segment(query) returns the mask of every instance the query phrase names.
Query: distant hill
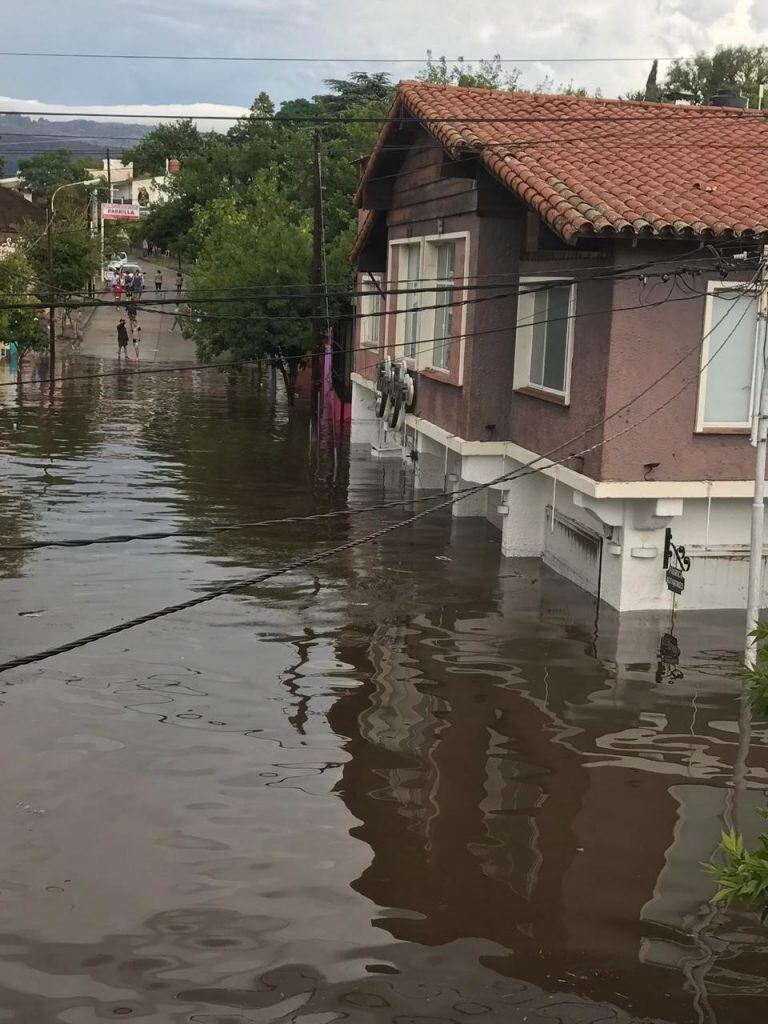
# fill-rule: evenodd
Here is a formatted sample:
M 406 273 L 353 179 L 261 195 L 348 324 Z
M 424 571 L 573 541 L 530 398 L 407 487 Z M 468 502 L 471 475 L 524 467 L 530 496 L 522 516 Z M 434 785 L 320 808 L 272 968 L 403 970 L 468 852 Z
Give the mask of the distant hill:
M 113 157 L 119 157 L 124 150 L 130 148 L 150 131 L 153 126 L 129 123 L 86 120 L 50 120 L 43 118 L 35 119 L 22 115 L 0 114 L 0 154 L 5 160 L 5 175 L 12 175 L 17 169 L 19 160 L 28 156 L 55 149 L 66 149 L 75 157 L 92 157 L 99 159 L 105 158 L 105 149 L 110 148 Z

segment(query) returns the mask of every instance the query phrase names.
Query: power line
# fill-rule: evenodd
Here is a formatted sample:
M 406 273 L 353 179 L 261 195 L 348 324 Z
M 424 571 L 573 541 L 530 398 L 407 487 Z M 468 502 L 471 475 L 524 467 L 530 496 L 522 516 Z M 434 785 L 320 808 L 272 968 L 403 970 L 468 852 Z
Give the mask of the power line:
M 673 298 L 669 296 L 660 300 L 620 307 L 613 306 L 600 310 L 569 314 L 562 317 L 518 322 L 517 327 L 531 327 L 541 324 L 572 320 L 610 313 L 631 311 L 650 308 L 670 302 L 686 302 L 705 297 L 705 293 L 696 292 Z M 252 357 L 238 360 L 184 365 L 179 367 L 161 367 L 144 369 L 139 367 L 129 372 L 133 375 L 153 375 L 203 369 L 241 368 L 253 363 Z M 45 384 L 119 377 L 125 377 L 128 372 L 127 367 L 113 371 L 30 380 L 0 382 L 0 387 L 18 386 L 22 384 Z M 438 342 L 475 339 L 509 331 L 509 325 L 465 333 L 456 336 L 450 335 L 417 340 L 413 348 L 421 350 Z M 285 363 L 308 360 L 312 353 L 308 350 L 294 355 L 280 355 L 276 352 L 264 354 L 264 358 L 271 359 L 279 358 Z M 368 353 L 374 357 L 374 363 L 378 363 L 383 356 L 368 345 L 362 345 L 349 348 L 348 353 Z M 365 370 L 372 364 L 360 368 Z M 218 320 L 224 317 L 211 317 Z
M 291 63 L 374 64 L 427 64 L 430 58 L 354 57 L 280 56 L 248 55 L 142 54 L 79 52 L 0 51 L 0 57 L 111 60 L 144 60 L 208 62 Z M 494 57 L 492 62 L 502 64 L 611 63 L 622 62 L 626 63 L 661 61 L 677 61 L 689 58 L 678 56 L 645 57 L 641 56 L 545 57 L 498 58 Z M 445 58 L 448 63 L 481 64 L 489 59 L 480 57 L 470 58 L 458 56 L 454 58 Z
M 165 310 L 154 307 L 175 306 L 182 301 L 189 306 L 247 304 L 250 298 L 265 301 L 278 298 L 284 300 L 311 298 L 312 295 L 283 295 L 277 296 L 265 296 L 199 297 L 187 295 L 184 299 L 145 300 L 126 298 L 118 301 L 106 299 L 100 300 L 78 300 L 54 303 L 40 301 L 36 303 L 0 303 L 0 310 L 21 310 L 102 308 L 115 309 L 132 302 L 145 312 L 165 313 Z M 517 297 L 522 290 L 527 293 L 549 290 L 557 285 L 550 284 L 539 288 L 526 288 L 507 291 L 499 295 L 487 295 L 420 307 L 421 311 L 480 304 L 485 302 Z M 289 314 L 263 313 L 232 314 L 225 318 L 252 321 L 300 321 L 326 318 L 325 314 L 308 313 Z M 438 289 L 432 288 L 382 290 L 382 295 L 435 294 Z M 353 320 L 386 316 L 391 311 L 381 310 L 368 313 L 354 313 L 344 314 L 344 318 Z M 504 285 L 457 287 L 453 290 L 468 291 L 483 289 L 497 290 Z M 666 278 L 690 272 L 687 270 L 677 270 L 667 274 L 652 274 L 644 275 L 648 280 L 655 277 Z M 637 279 L 637 274 L 602 279 L 608 282 Z M 330 295 L 334 298 L 352 298 L 358 293 L 349 293 L 345 295 Z M 574 277 L 565 277 L 559 283 L 574 282 Z M 193 320 L 196 314 L 191 311 L 183 314 Z M 371 293 L 359 293 L 359 298 Z
M 398 522 L 382 527 L 362 538 L 352 540 L 250 578 L 219 587 L 205 594 L 171 605 L 63 644 L 35 653 L 14 658 L 0 664 L 0 672 L 47 660 L 60 654 L 67 653 L 136 627 L 209 602 L 219 597 L 238 592 L 325 560 L 329 558 L 372 542 L 443 509 L 450 508 L 471 495 L 540 470 L 532 469 L 534 463 L 549 458 L 550 453 L 538 457 L 519 469 L 501 475 L 488 482 L 467 489 L 464 493 Z M 562 460 L 549 462 L 552 466 L 589 453 L 635 429 L 674 401 L 691 382 L 696 379 L 728 341 L 748 311 L 748 306 L 739 320 L 715 352 L 693 377 L 688 379 L 681 389 L 645 415 L 609 437 L 597 442 L 578 453 L 572 453 Z
M 28 311 L 50 309 L 118 308 L 123 304 L 133 302 L 147 312 L 163 312 L 158 307 L 179 305 L 179 297 L 159 298 L 127 296 L 119 301 L 113 299 L 77 298 L 82 292 L 67 292 L 67 300 L 52 304 L 48 301 L 0 303 L 0 310 L 22 309 Z M 303 291 L 297 294 L 216 295 L 212 296 L 201 295 L 194 291 L 186 293 L 183 300 L 188 306 L 231 304 L 246 304 L 249 300 L 294 299 L 309 299 L 318 294 L 338 299 L 365 298 L 371 294 L 370 290 L 352 290 L 329 293 L 320 286 L 310 285 L 311 291 Z M 604 272 L 579 280 L 576 275 L 584 268 L 575 267 L 561 278 L 539 287 L 521 289 L 528 293 L 548 290 L 567 280 L 582 283 L 588 281 L 604 281 L 609 282 L 633 279 L 639 275 L 631 268 L 604 267 Z M 476 304 L 517 296 L 521 288 L 498 295 L 489 295 L 420 307 L 424 310 Z M 315 320 L 320 314 L 306 313 L 293 314 L 254 313 L 231 315 L 233 319 L 256 320 Z M 643 273 L 639 276 L 646 280 L 658 277 L 664 279 L 680 274 L 699 273 L 713 269 L 709 267 L 686 267 L 668 272 Z M 433 294 L 439 289 L 429 287 L 405 288 L 378 289 L 380 296 L 396 295 Z M 505 284 L 456 285 L 454 290 L 463 292 L 485 290 L 496 291 Z M 352 319 L 386 316 L 390 311 L 383 310 L 364 314 L 358 312 L 340 315 Z M 14 279 L 27 281 L 42 288 L 47 288 L 46 282 L 14 273 Z M 659 264 L 656 260 L 640 265 L 647 268 L 677 262 L 677 258 Z M 722 265 L 721 257 L 711 255 L 703 258 Z M 195 317 L 191 312 L 184 315 Z M 61 293 L 64 289 L 53 289 Z
M 0 551 L 36 550 L 52 547 L 81 547 L 173 538 L 189 536 L 205 536 L 211 534 L 313 521 L 358 514 L 433 500 L 436 496 L 430 495 L 419 498 L 411 498 L 355 509 L 346 509 L 300 517 L 285 517 L 278 519 L 223 525 L 178 531 L 155 531 L 138 535 L 112 535 L 93 538 L 73 538 L 56 541 L 33 541 L 1 546 Z M 641 391 L 625 403 L 596 423 L 590 425 L 581 432 L 550 451 L 547 455 L 539 457 L 528 463 L 529 467 L 586 436 L 590 432 L 602 426 L 631 407 L 665 379 L 695 352 L 708 337 L 718 329 L 732 311 L 730 306 L 696 344 L 683 353 L 681 357 Z M 698 376 L 721 350 L 732 335 L 733 330 L 699 370 Z M 741 291 L 740 297 L 746 296 L 757 278 L 757 274 Z M 736 325 L 740 324 L 747 311 L 747 307 Z M 572 452 L 563 462 L 575 457 Z
M 530 124 L 585 124 L 589 125 L 631 123 L 641 127 L 645 125 L 655 128 L 661 123 L 675 123 L 675 119 L 684 118 L 748 119 L 758 123 L 768 121 L 768 111 L 734 108 L 687 105 L 683 107 L 672 104 L 659 106 L 647 107 L 635 101 L 607 100 L 584 101 L 596 104 L 609 104 L 618 110 L 635 111 L 626 115 L 575 115 L 459 116 L 441 116 L 398 114 L 392 118 L 387 114 L 369 117 L 326 114 L 289 115 L 278 112 L 273 115 L 260 115 L 249 112 L 226 114 L 198 114 L 156 111 L 151 113 L 141 112 L 58 111 L 0 110 L 0 116 L 5 115 L 32 117 L 56 117 L 68 119 L 97 119 L 115 120 L 138 119 L 161 121 L 201 121 L 234 122 L 239 121 L 299 124 L 368 124 L 401 126 L 407 124 L 419 125 Z
M 530 327 L 540 324 L 617 312 L 645 309 L 668 302 L 690 301 L 704 297 L 704 293 L 695 292 L 676 298 L 669 297 L 658 301 L 622 307 L 613 306 L 603 310 L 569 314 L 563 317 L 520 322 L 517 326 Z M 71 381 L 100 379 L 110 377 L 126 377 L 127 368 L 93 374 L 69 375 L 63 377 L 41 378 L 37 380 L 21 380 L 0 382 L 0 387 L 18 386 L 25 383 L 62 383 Z M 192 364 L 178 367 L 136 368 L 131 374 L 157 374 L 199 369 L 241 367 L 253 361 L 246 358 L 245 360 Z M 440 342 L 470 339 L 509 331 L 508 326 L 478 331 L 465 332 L 457 336 L 452 335 L 417 340 L 413 347 L 419 349 Z M 307 351 L 293 355 L 280 355 L 276 352 L 265 354 L 265 358 L 279 358 L 285 363 L 305 360 L 312 354 Z M 364 352 L 374 354 L 375 362 L 382 358 L 368 344 L 349 348 L 350 353 Z M 526 293 L 558 287 L 564 281 L 555 281 L 539 289 L 527 289 Z M 248 317 L 221 316 L 202 314 L 209 319 L 251 319 Z M 448 303 L 427 307 L 421 307 L 421 311 L 443 308 L 456 304 Z M 504 298 L 508 296 L 487 296 L 488 299 Z M 385 310 L 383 315 L 399 315 Z M 189 319 L 195 319 L 188 314 L 182 314 Z M 159 315 L 164 315 L 158 310 L 153 310 Z M 564 283 L 573 283 L 566 279 Z M 359 314 L 363 317 L 369 314 Z

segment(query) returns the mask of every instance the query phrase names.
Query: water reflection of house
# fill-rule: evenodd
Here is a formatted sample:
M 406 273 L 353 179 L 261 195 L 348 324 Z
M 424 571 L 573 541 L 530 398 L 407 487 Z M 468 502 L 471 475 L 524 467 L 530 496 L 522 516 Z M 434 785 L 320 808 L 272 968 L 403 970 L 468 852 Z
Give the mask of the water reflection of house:
M 569 986 L 583 996 L 620 1003 L 639 1013 L 687 1022 L 695 994 L 686 964 L 699 955 L 695 927 L 712 889 L 700 866 L 717 845 L 718 807 L 694 805 L 686 828 L 697 842 L 678 847 L 681 778 L 693 775 L 694 788 L 722 801 L 724 775 L 733 752 L 732 735 L 718 748 L 714 722 L 733 720 L 734 704 L 720 685 L 691 725 L 689 700 L 654 682 L 655 664 L 648 664 L 642 685 L 617 687 L 613 667 L 620 645 L 616 615 L 603 624 L 596 644 L 593 623 L 580 598 L 571 606 L 568 589 L 547 575 L 534 591 L 526 580 L 475 587 L 452 565 L 439 586 L 444 600 L 433 614 L 429 595 L 421 595 L 424 610 L 375 627 L 368 644 L 338 644 L 338 657 L 355 668 L 364 684 L 338 698 L 328 715 L 334 731 L 345 737 L 348 754 L 338 791 L 359 824 L 353 833 L 372 848 L 372 861 L 353 886 L 384 910 L 375 923 L 400 940 L 435 946 L 470 938 L 498 943 L 498 955 L 483 961 L 500 972 L 548 987 Z M 688 890 L 681 892 L 673 879 L 671 895 L 687 909 L 670 920 L 664 880 L 671 858 L 688 873 Z M 672 928 L 682 959 L 673 964 L 656 950 Z M 715 1004 L 727 989 L 714 969 L 703 979 Z M 728 1022 L 748 1021 L 737 1008 Z M 758 983 L 744 966 L 750 986 Z

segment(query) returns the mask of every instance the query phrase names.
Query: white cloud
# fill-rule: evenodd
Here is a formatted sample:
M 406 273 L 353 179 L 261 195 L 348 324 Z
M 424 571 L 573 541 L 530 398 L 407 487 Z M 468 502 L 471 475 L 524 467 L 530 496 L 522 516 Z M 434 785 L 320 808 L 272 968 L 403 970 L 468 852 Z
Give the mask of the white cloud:
M 763 33 L 768 32 L 768 6 L 764 0 L 752 0 L 750 7 L 750 22 L 755 31 Z
M 175 111 L 202 100 L 225 105 L 247 104 L 263 89 L 278 101 L 321 91 L 324 77 L 342 77 L 352 70 L 388 70 L 394 78 L 412 77 L 423 65 L 427 49 L 454 59 L 460 54 L 474 59 L 499 53 L 504 57 L 540 61 L 522 64 L 521 86 L 535 88 L 545 72 L 558 82 L 570 81 L 614 96 L 643 85 L 648 63 L 557 61 L 553 58 L 686 55 L 721 44 L 768 44 L 768 0 L 655 0 L 649 4 L 619 0 L 550 0 L 536 4 L 526 0 L 483 0 L 482 8 L 468 10 L 465 0 L 371 0 L 365 5 L 356 0 L 143 0 L 134 0 L 129 21 L 143 30 L 114 37 L 116 50 L 192 55 L 209 54 L 329 57 L 320 63 L 236 63 L 115 60 L 111 61 L 4 59 L 0 72 L 0 92 L 36 97 L 54 95 L 73 109 L 84 103 L 135 109 L 140 105 L 172 103 Z M 67 18 L 60 18 L 60 0 L 29 0 L 3 15 L 3 49 L 34 50 L 42 46 L 38 25 L 57 23 L 55 50 L 102 52 L 112 46 L 110 34 L 93 14 L 92 0 L 67 0 Z M 410 64 L 345 63 L 333 57 L 372 58 L 413 57 Z
M 247 107 L 210 103 L 176 104 L 158 104 L 94 105 L 82 104 L 73 106 L 43 101 L 0 96 L 0 113 L 13 111 L 25 113 L 34 119 L 51 114 L 60 114 L 62 123 L 79 115 L 98 121 L 115 121 L 115 115 L 130 115 L 130 119 L 137 123 L 154 124 L 186 117 L 194 117 L 200 129 L 225 131 L 235 123 L 235 119 L 248 113 Z

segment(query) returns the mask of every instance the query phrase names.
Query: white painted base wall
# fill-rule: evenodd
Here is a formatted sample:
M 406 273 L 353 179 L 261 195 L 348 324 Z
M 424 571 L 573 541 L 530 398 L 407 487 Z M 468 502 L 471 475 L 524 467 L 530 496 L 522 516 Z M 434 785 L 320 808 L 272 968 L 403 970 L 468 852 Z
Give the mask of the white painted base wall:
M 719 482 L 671 482 L 640 481 L 623 484 L 601 483 L 562 467 L 547 465 L 541 470 L 494 486 L 460 501 L 451 510 L 455 517 L 484 517 L 499 528 L 501 549 L 505 557 L 538 557 L 558 573 L 601 599 L 620 611 L 665 610 L 672 608 L 672 593 L 666 588 L 663 555 L 666 528 L 670 526 L 675 544 L 684 546 L 692 562 L 683 594 L 677 597 L 676 607 L 681 610 L 745 608 L 752 485 L 747 481 Z M 526 467 L 535 456 L 508 442 L 463 442 L 430 422 L 408 415 L 404 431 L 386 431 L 386 440 L 401 445 L 403 459 L 414 468 L 416 488 L 451 493 Z M 375 414 L 373 391 L 369 383 L 353 375 L 352 442 L 370 445 L 380 441 L 383 429 Z M 414 465 L 409 454 L 415 449 L 419 456 Z

